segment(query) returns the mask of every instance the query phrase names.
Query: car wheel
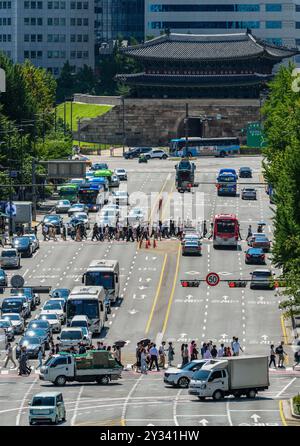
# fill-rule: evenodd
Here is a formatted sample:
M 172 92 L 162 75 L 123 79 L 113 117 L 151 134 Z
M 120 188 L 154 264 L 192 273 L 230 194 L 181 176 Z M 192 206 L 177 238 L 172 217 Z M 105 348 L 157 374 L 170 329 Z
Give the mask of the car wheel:
M 253 399 L 256 397 L 257 392 L 253 389 L 251 390 L 247 393 L 247 397 Z
M 33 425 L 34 423 L 35 422 L 31 421 L 30 420 L 29 425 Z
M 58 423 L 58 418 L 56 415 L 54 423 L 56 426 Z
M 66 382 L 66 377 L 62 375 L 58 376 L 55 380 L 55 385 L 60 386 L 64 386 Z
M 181 388 L 188 388 L 189 384 L 189 379 L 186 377 L 181 377 L 178 382 L 178 386 Z
M 220 153 L 220 157 L 223 157 L 221 158 L 225 157 L 226 154 L 225 151 L 221 151 Z
M 216 390 L 213 395 L 213 399 L 216 401 L 218 401 L 222 399 L 223 397 L 223 392 L 220 390 Z
M 198 399 L 201 401 L 205 401 L 206 398 L 204 397 L 198 396 Z
M 97 383 L 100 384 L 105 385 L 109 384 L 110 380 L 108 375 L 104 375 L 104 376 L 97 378 Z
M 167 155 L 163 155 L 162 158 L 163 159 L 167 159 Z
M 64 413 L 64 415 L 62 419 L 62 422 L 66 422 L 66 413 Z

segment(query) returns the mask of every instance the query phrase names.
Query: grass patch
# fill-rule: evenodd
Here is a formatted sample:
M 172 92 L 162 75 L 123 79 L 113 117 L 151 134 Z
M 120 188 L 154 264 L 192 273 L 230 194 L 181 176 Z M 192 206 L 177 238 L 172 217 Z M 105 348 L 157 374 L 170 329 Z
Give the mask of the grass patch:
M 109 105 L 103 105 L 85 104 L 73 102 L 72 111 L 72 123 L 73 131 L 78 131 L 78 118 L 93 118 L 106 113 L 113 107 Z M 66 101 L 66 122 L 70 127 L 71 117 L 71 103 Z M 57 105 L 57 118 L 64 119 L 64 103 Z
M 293 397 L 293 408 L 296 415 L 300 415 L 300 396 L 298 393 L 298 395 Z

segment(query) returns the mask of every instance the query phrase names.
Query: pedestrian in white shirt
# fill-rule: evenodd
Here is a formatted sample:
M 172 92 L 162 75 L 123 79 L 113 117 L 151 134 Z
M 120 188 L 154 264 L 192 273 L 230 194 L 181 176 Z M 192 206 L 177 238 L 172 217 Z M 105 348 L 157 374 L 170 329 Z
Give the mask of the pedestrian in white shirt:
M 218 350 L 217 357 L 224 357 L 224 344 L 221 344 L 219 349 Z
M 243 349 L 241 347 L 239 341 L 238 343 L 238 338 L 235 338 L 235 340 L 232 344 L 233 356 L 239 356 L 239 353 L 240 351 L 243 352 Z
M 204 353 L 204 359 L 211 359 L 212 357 L 210 350 L 209 351 L 208 347 Z

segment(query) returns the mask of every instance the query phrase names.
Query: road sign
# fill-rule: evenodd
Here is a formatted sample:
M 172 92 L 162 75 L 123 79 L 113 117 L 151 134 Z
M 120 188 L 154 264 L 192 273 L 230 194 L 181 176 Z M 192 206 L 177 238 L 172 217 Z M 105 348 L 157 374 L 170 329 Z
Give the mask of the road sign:
M 25 282 L 23 277 L 20 275 L 13 275 L 11 279 L 11 286 L 15 288 L 22 288 Z
M 10 202 L 7 202 L 5 209 L 5 213 L 12 216 L 16 216 L 16 205 L 13 203 L 12 202 L 10 206 Z
M 209 286 L 215 286 L 219 284 L 220 280 L 219 274 L 212 272 L 206 276 L 206 281 Z

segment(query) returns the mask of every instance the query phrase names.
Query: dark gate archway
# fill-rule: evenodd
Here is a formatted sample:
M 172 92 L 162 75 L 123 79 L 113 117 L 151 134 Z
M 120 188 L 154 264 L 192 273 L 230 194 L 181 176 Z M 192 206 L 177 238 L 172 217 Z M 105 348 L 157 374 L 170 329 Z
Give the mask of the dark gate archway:
M 203 125 L 205 125 L 201 122 L 200 118 L 196 118 L 192 117 L 194 118 L 188 118 L 188 136 L 191 137 L 202 137 L 203 131 Z M 177 131 L 177 137 L 184 137 L 186 136 L 185 123 L 185 118 L 179 123 Z

